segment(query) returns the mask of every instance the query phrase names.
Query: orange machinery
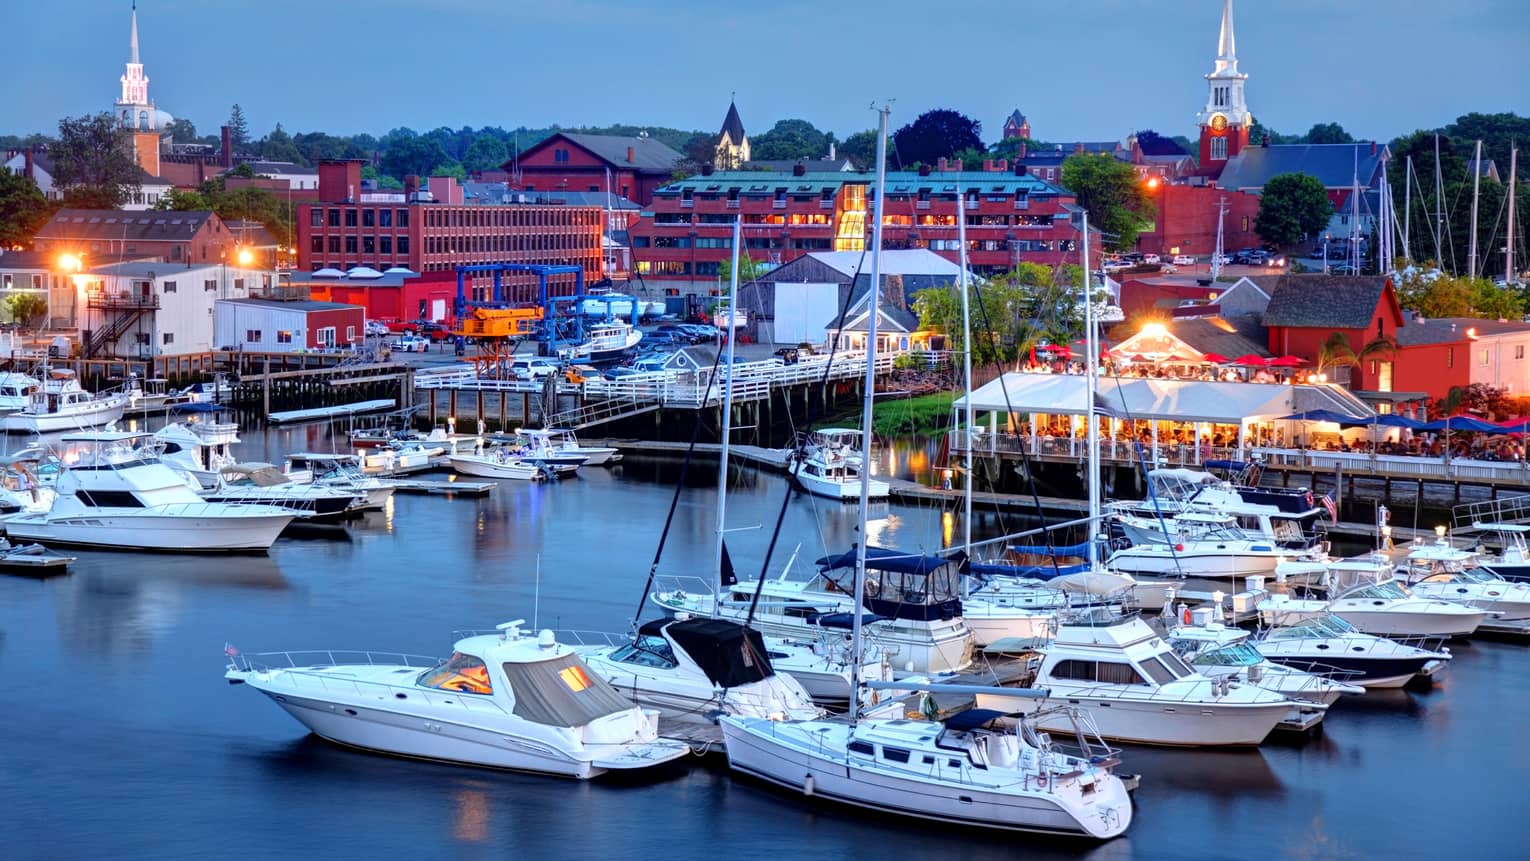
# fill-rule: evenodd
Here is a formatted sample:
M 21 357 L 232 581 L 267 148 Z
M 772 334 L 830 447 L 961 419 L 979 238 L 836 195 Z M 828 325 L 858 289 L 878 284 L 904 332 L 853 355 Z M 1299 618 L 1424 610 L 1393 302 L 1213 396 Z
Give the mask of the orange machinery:
M 520 341 L 535 334 L 544 315 L 542 307 L 490 308 L 476 306 L 459 319 L 454 335 L 476 340 L 478 350 L 472 361 L 479 378 L 496 378 L 507 377 L 511 358 Z

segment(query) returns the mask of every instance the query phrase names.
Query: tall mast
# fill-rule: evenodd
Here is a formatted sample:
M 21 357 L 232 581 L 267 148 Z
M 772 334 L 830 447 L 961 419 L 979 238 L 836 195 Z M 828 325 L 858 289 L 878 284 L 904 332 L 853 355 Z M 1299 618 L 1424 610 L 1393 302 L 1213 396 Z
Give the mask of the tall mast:
M 1434 135 L 1435 155 L 1435 187 L 1436 196 L 1434 235 L 1437 261 L 1437 266 L 1443 269 L 1444 265 L 1442 246 L 1444 223 L 1442 206 L 1443 192 L 1443 183 L 1440 159 L 1440 142 L 1438 133 Z
M 730 282 L 728 327 L 721 424 L 721 441 L 716 518 L 715 576 L 712 581 L 714 599 L 711 614 L 714 619 L 718 616 L 724 553 L 726 497 L 729 463 L 729 447 L 731 440 L 731 416 L 735 347 L 738 279 L 741 238 L 741 215 L 738 215 L 733 226 L 732 268 Z M 633 303 L 638 302 L 634 294 Z
M 879 127 L 877 146 L 876 196 L 873 215 L 873 250 L 871 260 L 865 389 L 863 403 L 859 507 L 858 511 L 859 535 L 853 583 L 850 722 L 853 726 L 859 718 L 862 651 L 862 611 L 865 592 L 867 548 L 867 523 L 869 516 L 869 471 L 872 460 L 871 451 L 872 410 L 876 370 L 877 321 L 880 305 L 880 285 L 884 203 L 886 198 L 885 179 L 886 142 L 891 108 L 885 105 L 879 109 Z
M 1411 222 L 1411 183 L 1413 171 L 1411 155 L 1407 155 L 1405 165 L 1405 198 L 1403 236 L 1403 256 L 1410 266 L 1412 262 L 1410 244 L 1411 242 L 1410 228 Z
M 1351 267 L 1351 273 L 1359 275 L 1361 266 L 1359 212 L 1359 203 L 1360 189 L 1358 179 L 1358 148 L 1353 155 L 1354 163 L 1352 178 L 1351 211 L 1351 229 L 1348 259 Z
M 961 301 L 963 333 L 963 377 L 966 391 L 964 416 L 963 421 L 967 470 L 964 480 L 963 504 L 964 512 L 963 551 L 970 556 L 972 540 L 973 496 L 973 476 L 972 431 L 974 423 L 972 356 L 972 340 L 969 298 L 967 246 L 965 225 L 966 215 L 965 193 L 958 189 L 958 213 L 959 268 L 958 287 Z M 967 598 L 968 578 L 963 576 L 960 581 L 963 598 Z
M 1087 469 L 1085 477 L 1088 489 L 1089 520 L 1088 529 L 1088 557 L 1091 570 L 1096 566 L 1099 555 L 1099 520 L 1101 505 L 1099 476 L 1098 419 L 1095 406 L 1097 386 L 1097 367 L 1098 349 L 1093 307 L 1088 215 L 1086 210 L 1082 215 L 1082 236 L 1081 247 L 1083 267 L 1083 295 L 1085 307 L 1085 348 L 1087 352 L 1085 367 Z M 1220 256 L 1220 217 L 1218 252 Z
M 1226 208 L 1226 200 L 1224 196 L 1218 200 L 1218 214 L 1217 231 L 1214 251 L 1211 263 L 1211 276 L 1214 282 L 1219 276 L 1221 271 L 1221 262 L 1223 255 L 1223 225 Z M 1088 267 L 1086 262 L 1086 272 Z
M 1505 250 L 1505 284 L 1513 284 L 1517 279 L 1514 261 L 1515 223 L 1515 190 L 1517 166 L 1517 148 L 1511 148 L 1511 157 L 1508 186 L 1507 219 L 1506 225 L 1507 231 L 1507 240 Z
M 1472 164 L 1473 178 L 1473 193 L 1471 209 L 1471 217 L 1469 233 L 1469 249 L 1468 278 L 1475 278 L 1477 274 L 1477 260 L 1478 211 L 1481 171 L 1481 157 L 1482 143 L 1480 139 L 1476 142 L 1474 160 Z

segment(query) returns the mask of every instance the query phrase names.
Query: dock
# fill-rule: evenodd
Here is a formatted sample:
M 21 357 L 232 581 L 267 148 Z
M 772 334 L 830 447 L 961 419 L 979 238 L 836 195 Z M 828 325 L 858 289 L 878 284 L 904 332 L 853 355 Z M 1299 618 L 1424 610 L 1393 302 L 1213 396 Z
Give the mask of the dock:
M 397 479 L 392 482 L 396 492 L 432 495 L 449 495 L 482 496 L 488 495 L 496 486 L 496 482 L 484 481 L 432 480 L 414 479 Z

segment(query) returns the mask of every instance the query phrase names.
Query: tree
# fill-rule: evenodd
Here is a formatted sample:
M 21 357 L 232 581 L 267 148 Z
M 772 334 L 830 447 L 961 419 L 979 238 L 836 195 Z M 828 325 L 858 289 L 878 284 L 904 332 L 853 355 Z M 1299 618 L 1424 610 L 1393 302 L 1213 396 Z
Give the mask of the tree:
M 466 171 L 462 163 L 453 161 L 438 165 L 430 170 L 429 176 L 438 177 L 452 177 L 460 181 L 466 179 Z
M 1518 146 L 1523 148 L 1526 141 L 1530 139 L 1530 119 L 1510 112 L 1493 114 L 1472 113 L 1461 116 L 1445 127 L 1442 131 L 1455 141 L 1457 148 L 1464 152 L 1469 152 L 1477 140 L 1483 141 L 1483 159 L 1497 161 L 1501 173 L 1506 173 L 1511 147 Z
M 825 156 L 832 136 L 820 131 L 809 122 L 801 119 L 784 119 L 777 122 L 770 130 L 751 139 L 751 158 L 763 160 L 788 160 L 821 158 Z
M 169 128 L 173 142 L 179 144 L 197 142 L 197 131 L 193 122 L 186 118 L 177 118 L 171 122 Z
M 29 246 L 37 232 L 47 221 L 53 208 L 32 178 L 0 168 L 0 249 Z
M 162 196 L 156 204 L 155 209 L 160 210 L 187 211 L 198 211 L 213 209 L 206 196 L 197 191 L 191 191 L 180 189 L 171 189 L 168 195 Z
M 233 148 L 237 149 L 247 145 L 249 138 L 248 125 L 240 105 L 236 102 L 232 107 L 228 122 L 231 144 Z
M 877 130 L 869 129 L 849 135 L 838 147 L 837 154 L 850 159 L 856 168 L 865 170 L 874 167 L 876 155 L 877 137 Z
M 1303 236 L 1317 233 L 1326 227 L 1334 210 L 1320 179 L 1308 174 L 1288 173 L 1274 176 L 1266 182 L 1261 197 L 1260 209 L 1255 224 L 1255 229 L 1259 236 L 1270 244 L 1283 247 L 1298 243 Z
M 1150 224 L 1156 212 L 1156 207 L 1148 197 L 1132 166 L 1107 153 L 1077 153 L 1068 157 L 1062 164 L 1061 184 L 1075 194 L 1078 205 L 1088 211 L 1091 225 L 1102 231 L 1107 246 L 1114 249 L 1129 249 L 1135 246 L 1138 234 Z
M 746 253 L 741 253 L 739 259 L 739 284 L 742 285 L 756 280 L 768 271 L 760 261 L 756 261 Z M 722 284 L 730 284 L 732 275 L 731 259 L 722 261 L 719 265 L 719 279 Z
M 1347 335 L 1342 332 L 1333 332 L 1320 347 L 1318 352 L 1317 371 L 1321 373 L 1343 366 L 1356 366 L 1360 365 L 1360 360 L 1351 346 Z
M 273 130 L 260 143 L 259 150 L 263 159 L 271 161 L 288 162 L 300 165 L 306 165 L 303 155 L 290 135 L 283 128 L 279 121 Z
M 51 151 L 54 161 L 54 181 L 64 188 L 64 205 L 82 208 L 115 208 L 126 202 L 140 186 L 141 170 L 133 154 L 131 140 L 127 132 L 118 128 L 111 113 L 62 119 L 59 124 L 59 141 Z
M 1418 272 L 1400 280 L 1397 286 L 1398 299 L 1402 308 L 1417 312 L 1426 318 L 1471 317 L 1487 319 L 1519 319 L 1524 312 L 1525 298 L 1516 288 L 1501 288 L 1484 278 L 1473 279 L 1443 275 L 1428 278 Z
M 388 143 L 383 153 L 379 167 L 385 173 L 399 179 L 409 175 L 425 175 L 436 166 L 450 162 L 449 157 L 437 140 L 420 136 L 412 136 L 393 140 Z
M 1070 343 L 1083 332 L 1076 302 L 1083 275 L 1081 267 L 1054 268 L 1024 261 L 1012 271 L 970 285 L 968 299 L 973 336 L 973 362 L 980 364 L 1013 360 L 1044 341 L 1063 344 Z M 954 349 L 963 349 L 961 299 L 955 284 L 921 290 L 914 294 L 913 308 L 923 328 L 945 333 Z
M 1313 125 L 1304 138 L 1307 144 L 1345 144 L 1354 142 L 1353 138 L 1339 123 L 1319 123 Z
M 6 306 L 13 320 L 24 327 L 29 328 L 35 327 L 38 320 L 47 312 L 48 304 L 45 297 L 36 293 L 14 293 L 6 299 Z
M 509 151 L 505 143 L 496 137 L 485 135 L 477 137 L 467 149 L 463 159 L 463 166 L 471 173 L 497 169 L 509 159 Z
M 924 113 L 892 135 L 897 164 L 906 168 L 916 164 L 933 165 L 942 157 L 948 157 L 964 149 L 986 149 L 981 140 L 981 123 L 950 109 L 935 109 Z
M 1134 136 L 1139 147 L 1145 155 L 1182 155 L 1187 154 L 1189 150 L 1181 146 L 1177 139 L 1166 137 L 1150 129 L 1137 131 Z

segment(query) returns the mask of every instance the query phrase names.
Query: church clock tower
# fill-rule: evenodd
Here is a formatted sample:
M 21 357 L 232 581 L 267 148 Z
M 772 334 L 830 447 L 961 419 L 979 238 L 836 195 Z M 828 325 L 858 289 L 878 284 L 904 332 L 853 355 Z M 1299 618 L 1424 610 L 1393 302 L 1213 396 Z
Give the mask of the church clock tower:
M 121 94 L 115 105 L 115 113 L 119 127 L 136 131 L 149 131 L 157 128 L 156 111 L 148 96 L 149 79 L 144 73 L 144 68 L 140 60 L 135 0 L 131 13 L 130 58 L 125 67 L 125 72 L 121 78 Z
M 1232 0 L 1224 0 L 1217 55 L 1213 72 L 1206 76 L 1209 85 L 1208 102 L 1197 118 L 1200 129 L 1199 159 L 1201 168 L 1219 171 L 1226 161 L 1248 145 L 1253 118 L 1246 105 L 1244 87 L 1247 75 L 1238 72 L 1234 36 Z

